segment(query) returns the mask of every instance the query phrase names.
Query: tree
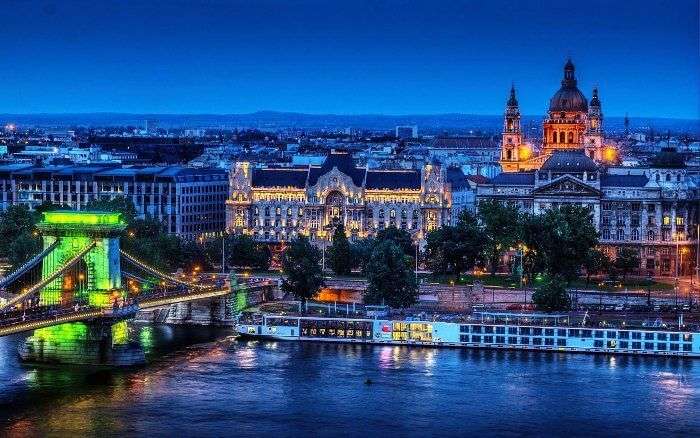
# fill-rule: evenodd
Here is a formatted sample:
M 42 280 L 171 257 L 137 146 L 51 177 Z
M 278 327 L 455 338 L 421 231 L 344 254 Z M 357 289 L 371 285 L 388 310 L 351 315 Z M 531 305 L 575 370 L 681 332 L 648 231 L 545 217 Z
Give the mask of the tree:
M 13 242 L 20 236 L 32 236 L 35 229 L 35 217 L 25 205 L 12 205 L 4 212 L 0 213 L 0 257 L 11 257 L 12 247 Z
M 389 240 L 392 241 L 400 247 L 405 255 L 413 256 L 415 249 L 411 236 L 408 232 L 402 229 L 399 229 L 392 225 L 379 231 L 376 236 L 377 241 Z
M 336 275 L 346 275 L 350 274 L 353 266 L 353 260 L 351 248 L 348 240 L 346 236 L 343 224 L 338 224 L 335 229 L 332 240 L 333 241 L 332 245 L 328 250 L 328 259 L 331 268 Z
M 472 268 L 478 260 L 483 248 L 483 239 L 476 218 L 470 212 L 464 211 L 460 214 L 457 224 L 453 226 L 444 226 L 430 232 L 427 237 L 426 257 L 429 268 L 436 273 L 446 273 L 459 275 L 463 272 Z
M 406 256 L 398 245 L 390 240 L 384 240 L 376 244 L 372 252 L 371 258 L 366 268 L 368 284 L 364 297 L 365 304 L 385 304 L 393 308 L 402 308 L 410 306 L 417 302 L 418 290 L 414 275 L 410 265 L 410 258 Z
M 369 237 L 356 241 L 351 247 L 352 255 L 353 257 L 354 267 L 359 267 L 362 273 L 366 276 L 366 268 L 371 258 L 372 251 L 373 251 L 376 241 L 373 237 Z
M 586 270 L 586 285 L 588 285 L 590 281 L 591 276 L 605 271 L 609 268 L 610 264 L 610 260 L 604 252 L 596 248 L 591 248 L 588 252 L 583 262 L 583 266 Z
M 299 236 L 290 242 L 282 257 L 282 265 L 285 276 L 282 283 L 282 289 L 287 292 L 291 293 L 294 297 L 303 301 L 313 298 L 324 284 L 320 263 L 322 255 L 318 249 L 311 245 L 308 239 L 304 236 Z
M 542 286 L 541 286 L 532 294 L 532 300 L 538 310 L 550 312 L 555 311 L 560 311 L 569 310 L 571 306 L 571 299 L 566 291 L 564 283 L 561 278 L 556 276 L 554 277 L 549 277 Z
M 136 219 L 137 213 L 134 203 L 128 198 L 124 196 L 117 196 L 111 199 L 92 199 L 87 204 L 85 210 L 89 210 L 111 212 L 117 212 L 122 214 L 122 218 L 128 225 Z
M 598 234 L 592 219 L 592 212 L 585 207 L 572 205 L 565 205 L 558 208 L 548 210 L 538 218 L 544 222 L 540 225 L 542 233 L 538 245 L 534 249 L 541 252 L 546 266 L 546 272 L 551 276 L 560 276 L 565 280 L 570 281 L 578 277 L 581 268 L 590 250 L 598 245 Z
M 23 232 L 12 240 L 9 246 L 9 251 L 8 260 L 11 265 L 13 271 L 19 268 L 24 263 L 41 251 L 41 239 L 39 237 L 27 232 Z
M 516 245 L 519 239 L 520 229 L 520 215 L 517 206 L 503 204 L 497 200 L 488 200 L 480 202 L 479 207 L 478 215 L 482 228 L 483 235 L 485 239 L 483 253 L 491 268 L 491 274 L 495 275 L 499 262 L 500 258 L 505 251 Z
M 639 253 L 635 250 L 631 248 L 627 247 L 623 247 L 618 249 L 616 259 L 615 257 L 614 266 L 623 274 L 623 280 L 625 280 L 629 272 L 633 271 L 635 269 L 639 268 L 640 260 Z
M 263 243 L 257 242 L 250 236 L 241 234 L 232 234 L 224 237 L 211 239 L 205 242 L 206 256 L 209 264 L 214 265 L 220 265 L 222 256 L 222 241 L 225 240 L 225 249 L 224 254 L 226 258 L 225 265 L 237 268 L 246 268 L 256 270 L 268 270 L 271 262 L 271 252 L 268 246 Z

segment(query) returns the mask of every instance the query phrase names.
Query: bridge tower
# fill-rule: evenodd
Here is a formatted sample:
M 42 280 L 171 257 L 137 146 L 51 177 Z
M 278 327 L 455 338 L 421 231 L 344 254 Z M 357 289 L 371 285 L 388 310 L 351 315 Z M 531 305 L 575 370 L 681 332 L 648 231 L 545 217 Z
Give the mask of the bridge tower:
M 114 299 L 126 297 L 121 287 L 121 278 L 119 244 L 119 236 L 126 226 L 117 213 L 80 212 L 70 211 L 53 211 L 43 213 L 43 220 L 36 226 L 42 233 L 44 249 L 57 243 L 55 248 L 44 261 L 42 267 L 42 278 L 46 278 L 65 263 L 90 247 L 82 258 L 83 269 L 79 277 L 67 273 L 55 279 L 40 292 L 40 302 L 44 305 L 55 305 L 65 301 L 66 297 L 61 294 L 65 291 L 74 292 L 74 300 L 98 307 L 110 306 Z
M 68 263 L 80 268 L 64 271 L 39 291 L 40 304 L 45 306 L 73 303 L 99 309 L 111 308 L 116 300 L 123 300 L 128 295 L 121 285 L 119 236 L 126 226 L 119 213 L 97 212 L 54 211 L 43 213 L 43 219 L 37 226 L 42 234 L 44 248 L 55 247 L 43 261 L 42 270 L 42 280 L 49 280 Z M 37 329 L 20 348 L 20 355 L 25 361 L 38 362 L 107 365 L 130 365 L 144 362 L 143 350 L 129 344 L 126 321 L 110 317 L 96 319 L 85 322 L 73 322 Z

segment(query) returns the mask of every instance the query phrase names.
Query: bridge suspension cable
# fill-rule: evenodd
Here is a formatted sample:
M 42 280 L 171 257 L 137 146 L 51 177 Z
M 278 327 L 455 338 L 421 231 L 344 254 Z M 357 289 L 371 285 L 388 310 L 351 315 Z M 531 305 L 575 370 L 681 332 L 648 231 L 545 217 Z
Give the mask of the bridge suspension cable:
M 148 265 L 125 252 L 124 250 L 120 249 L 120 253 L 124 258 L 138 267 L 149 273 L 154 275 L 164 280 L 178 284 L 184 285 L 191 288 L 200 289 L 210 289 L 210 287 L 200 285 L 182 280 L 175 277 L 162 272 Z
M 58 239 L 42 251 L 23 264 L 21 267 L 9 274 L 0 281 L 0 289 L 4 289 L 8 285 L 14 281 L 30 269 L 35 266 L 54 249 L 59 245 L 59 241 Z
M 27 297 L 41 290 L 77 263 L 91 250 L 96 246 L 96 242 L 93 241 L 79 252 L 73 257 L 67 261 L 56 270 L 40 281 L 9 300 L 0 310 L 4 310 L 10 308 Z

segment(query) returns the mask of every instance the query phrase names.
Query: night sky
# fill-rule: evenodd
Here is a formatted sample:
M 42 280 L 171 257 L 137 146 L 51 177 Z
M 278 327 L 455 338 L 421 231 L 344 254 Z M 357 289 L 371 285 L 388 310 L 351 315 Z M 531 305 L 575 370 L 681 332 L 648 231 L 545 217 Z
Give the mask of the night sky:
M 590 97 L 592 87 L 598 85 L 605 115 L 700 118 L 698 0 L 650 1 L 547 1 L 333 0 L 305 1 L 283 0 L 88 0 L 2 0 L 0 52 L 0 113 L 72 112 L 197 113 L 241 113 L 265 110 L 323 113 L 431 114 L 440 113 L 502 114 L 511 81 L 517 86 L 523 114 L 544 114 L 549 98 L 559 86 L 566 56 L 573 57 L 580 88 Z

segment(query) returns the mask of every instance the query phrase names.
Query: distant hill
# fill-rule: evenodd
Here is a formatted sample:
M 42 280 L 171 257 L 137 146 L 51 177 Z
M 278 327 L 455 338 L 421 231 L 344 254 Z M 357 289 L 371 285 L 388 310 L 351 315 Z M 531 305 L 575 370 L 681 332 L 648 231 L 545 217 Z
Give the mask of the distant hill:
M 360 115 L 314 114 L 268 111 L 260 111 L 247 114 L 145 114 L 111 113 L 23 114 L 0 114 L 0 124 L 15 123 L 21 126 L 48 127 L 55 128 L 77 126 L 134 126 L 145 127 L 145 120 L 157 120 L 160 127 L 167 128 L 197 127 L 214 128 L 254 128 L 272 130 L 286 128 L 319 129 L 336 129 L 353 128 L 375 130 L 391 130 L 398 125 L 417 125 L 420 133 L 460 132 L 464 133 L 470 130 L 478 130 L 490 132 L 500 132 L 503 122 L 502 115 L 443 114 L 427 115 L 382 115 L 372 114 Z M 700 133 L 700 120 L 693 120 L 658 118 L 636 118 L 630 117 L 631 128 L 653 127 L 658 134 L 669 130 L 676 132 Z M 543 116 L 523 116 L 523 129 L 539 129 Z M 605 119 L 606 130 L 618 131 L 623 129 L 623 117 L 610 117 Z

